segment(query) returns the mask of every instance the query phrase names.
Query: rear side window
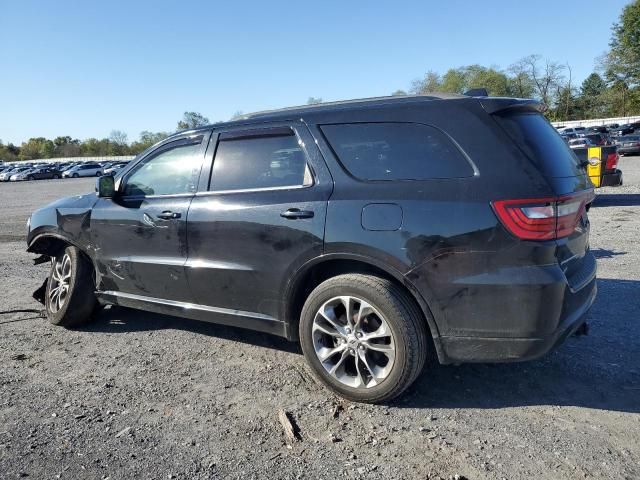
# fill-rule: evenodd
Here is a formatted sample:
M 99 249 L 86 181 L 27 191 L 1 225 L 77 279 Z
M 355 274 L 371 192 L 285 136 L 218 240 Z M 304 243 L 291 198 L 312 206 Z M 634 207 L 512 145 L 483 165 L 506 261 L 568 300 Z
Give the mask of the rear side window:
M 278 133 L 274 128 L 274 133 L 259 133 L 221 134 L 214 160 L 210 190 L 217 191 L 265 189 L 307 186 L 312 184 L 312 178 L 307 165 L 306 156 L 292 130 L 287 133 Z
M 343 166 L 350 174 L 359 179 L 372 181 L 385 180 L 419 180 L 470 177 L 474 174 L 473 168 L 463 154 L 443 132 L 429 125 L 410 123 L 354 123 L 352 124 L 335 124 L 321 126 L 321 130 Z
M 578 159 L 562 138 L 545 118 L 541 114 L 533 112 L 527 113 L 509 113 L 494 115 L 498 122 L 506 131 L 513 140 L 537 166 L 546 177 L 570 177 L 584 175 L 584 171 L 580 168 Z

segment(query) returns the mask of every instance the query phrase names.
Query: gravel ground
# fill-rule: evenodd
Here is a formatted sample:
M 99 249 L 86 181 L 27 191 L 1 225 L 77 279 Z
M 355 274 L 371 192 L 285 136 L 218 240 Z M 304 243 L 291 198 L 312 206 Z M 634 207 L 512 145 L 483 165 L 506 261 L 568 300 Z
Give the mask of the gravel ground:
M 599 296 L 590 316 L 590 335 L 568 339 L 559 349 L 537 361 L 519 364 L 436 366 L 427 371 L 401 399 L 387 406 L 369 406 L 342 401 L 312 381 L 297 345 L 278 338 L 242 330 L 120 308 L 105 308 L 91 325 L 79 331 L 50 326 L 39 314 L 41 306 L 30 297 L 47 273 L 46 265 L 34 266 L 23 242 L 26 217 L 34 208 L 56 198 L 93 189 L 93 179 L 0 184 L 0 204 L 4 218 L 0 224 L 0 365 L 0 478 L 167 478 L 188 479 L 223 478 L 409 478 L 526 479 L 640 478 L 640 251 L 637 241 L 640 230 L 640 156 L 621 160 L 626 182 L 624 187 L 602 189 L 590 216 L 592 223 L 591 243 L 599 264 Z M 286 409 L 298 430 L 299 440 L 288 444 L 278 420 L 278 409 Z

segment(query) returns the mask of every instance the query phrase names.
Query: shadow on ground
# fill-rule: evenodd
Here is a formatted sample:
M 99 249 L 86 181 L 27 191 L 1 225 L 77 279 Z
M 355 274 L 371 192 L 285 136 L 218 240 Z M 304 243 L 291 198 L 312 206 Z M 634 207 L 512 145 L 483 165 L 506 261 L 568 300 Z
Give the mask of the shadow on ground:
M 491 409 L 524 406 L 563 405 L 626 412 L 640 413 L 640 348 L 637 340 L 640 336 L 640 281 L 598 279 L 599 294 L 589 316 L 590 332 L 589 336 L 571 337 L 555 351 L 536 361 L 505 364 L 470 364 L 458 366 L 430 366 L 402 398 L 392 402 L 395 406 L 403 408 L 466 408 Z M 179 329 L 202 335 L 208 335 L 267 348 L 273 348 L 292 353 L 300 353 L 298 345 L 278 337 L 242 329 L 121 308 L 112 307 L 104 310 L 97 315 L 96 321 L 83 330 L 94 332 L 119 333 L 168 329 Z
M 640 194 L 597 194 L 595 200 L 592 205 L 594 207 L 602 207 L 625 206 L 635 206 L 640 205 Z
M 613 257 L 627 254 L 627 252 L 617 252 L 613 250 L 600 248 L 592 248 L 591 251 L 596 258 L 599 259 L 604 259 L 613 258 Z

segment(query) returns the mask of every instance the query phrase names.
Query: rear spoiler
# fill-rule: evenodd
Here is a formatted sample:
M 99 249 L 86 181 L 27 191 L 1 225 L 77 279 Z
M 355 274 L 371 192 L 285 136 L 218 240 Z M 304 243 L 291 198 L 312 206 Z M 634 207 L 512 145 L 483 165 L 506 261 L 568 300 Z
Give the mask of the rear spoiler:
M 480 103 L 486 112 L 490 114 L 500 113 L 511 110 L 544 112 L 546 110 L 546 106 L 542 103 L 536 100 L 530 99 L 509 98 L 501 97 L 484 97 L 479 99 Z
M 492 114 L 509 110 L 525 110 L 543 112 L 547 109 L 546 105 L 536 100 L 530 99 L 503 97 L 490 97 L 486 88 L 475 88 L 467 91 L 463 94 L 466 96 L 478 98 L 482 106 L 487 113 Z

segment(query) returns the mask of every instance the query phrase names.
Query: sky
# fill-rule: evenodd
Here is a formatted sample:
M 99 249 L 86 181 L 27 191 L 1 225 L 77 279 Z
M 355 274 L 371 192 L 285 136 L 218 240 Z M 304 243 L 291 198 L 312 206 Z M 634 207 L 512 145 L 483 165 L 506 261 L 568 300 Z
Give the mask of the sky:
M 313 95 L 326 101 L 387 95 L 398 89 L 406 89 L 429 69 L 443 73 L 449 68 L 472 64 L 505 68 L 524 56 L 535 53 L 572 66 L 573 78 L 579 83 L 594 70 L 596 58 L 607 50 L 611 27 L 629 0 L 540 0 L 524 2 L 511 0 L 369 1 L 178 1 L 114 0 L 99 2 L 60 0 L 53 1 L 0 0 L 0 140 L 19 144 L 31 137 L 68 135 L 79 139 L 107 137 L 113 129 L 125 131 L 130 141 L 137 139 L 141 131 L 173 131 L 185 111 L 198 111 L 214 122 L 229 119 L 233 114 L 303 104 Z

